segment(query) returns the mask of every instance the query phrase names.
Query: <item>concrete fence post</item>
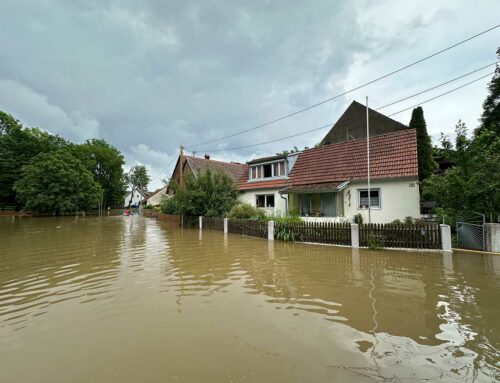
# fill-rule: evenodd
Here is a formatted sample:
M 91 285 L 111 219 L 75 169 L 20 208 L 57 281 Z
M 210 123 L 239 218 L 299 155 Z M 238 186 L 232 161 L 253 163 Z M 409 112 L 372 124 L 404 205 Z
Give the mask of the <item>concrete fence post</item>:
M 199 216 L 199 229 L 202 230 L 203 224 L 203 217 L 201 216 Z
M 359 248 L 359 225 L 354 223 L 352 224 L 351 225 L 351 246 L 354 248 Z
M 500 253 L 500 223 L 485 223 L 484 230 L 485 228 L 485 251 Z
M 274 241 L 274 221 L 268 221 L 268 240 L 270 241 Z
M 228 232 L 228 218 L 224 218 L 223 220 L 224 234 L 227 234 Z
M 451 233 L 451 229 L 449 225 L 441 224 L 440 225 L 441 238 L 441 242 L 442 246 L 441 247 L 443 251 L 448 252 L 452 252 Z

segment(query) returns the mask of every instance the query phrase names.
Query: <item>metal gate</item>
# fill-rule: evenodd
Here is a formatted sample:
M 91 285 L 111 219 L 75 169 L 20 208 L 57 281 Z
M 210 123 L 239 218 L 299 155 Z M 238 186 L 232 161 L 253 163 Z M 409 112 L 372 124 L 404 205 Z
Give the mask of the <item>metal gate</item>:
M 485 250 L 485 215 L 478 213 L 474 213 L 458 218 L 456 224 L 457 242 L 458 247 L 461 248 L 475 250 Z

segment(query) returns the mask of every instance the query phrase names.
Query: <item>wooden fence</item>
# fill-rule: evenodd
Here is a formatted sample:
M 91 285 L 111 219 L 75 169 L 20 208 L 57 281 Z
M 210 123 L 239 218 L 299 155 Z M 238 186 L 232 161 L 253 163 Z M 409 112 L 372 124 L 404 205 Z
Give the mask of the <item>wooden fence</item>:
M 349 223 L 312 222 L 303 222 L 285 223 L 275 222 L 275 239 L 328 244 L 344 245 L 349 246 L 351 245 L 351 227 Z
M 359 236 L 360 246 L 367 247 L 406 248 L 429 249 L 441 249 L 441 233 L 439 225 L 434 224 L 414 225 L 392 224 L 363 224 L 359 226 Z
M 203 228 L 222 231 L 224 230 L 224 218 L 220 217 L 203 217 Z
M 251 236 L 263 238 L 267 239 L 268 233 L 268 222 L 264 221 L 255 220 L 235 219 L 228 219 L 228 232 L 230 233 Z

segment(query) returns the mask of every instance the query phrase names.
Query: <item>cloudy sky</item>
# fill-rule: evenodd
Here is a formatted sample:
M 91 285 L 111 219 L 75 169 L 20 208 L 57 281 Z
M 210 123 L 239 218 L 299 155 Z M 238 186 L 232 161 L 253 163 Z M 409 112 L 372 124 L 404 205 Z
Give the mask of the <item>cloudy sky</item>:
M 171 164 L 181 144 L 188 146 L 250 128 L 343 92 L 464 39 L 499 23 L 500 6 L 497 1 L 351 1 L 175 1 L 157 0 L 129 1 L 87 0 L 75 1 L 38 0 L 0 0 L 0 109 L 12 114 L 28 126 L 36 126 L 78 142 L 93 137 L 105 138 L 125 154 L 128 165 L 142 163 L 148 166 L 153 177 L 152 190 L 171 170 Z M 226 140 L 194 148 L 199 156 L 209 152 L 215 158 L 242 162 L 296 146 L 303 147 L 319 142 L 328 129 L 250 149 L 217 151 L 279 138 L 334 122 L 353 99 L 363 102 L 368 95 L 371 106 L 376 107 L 420 91 L 496 61 L 495 51 L 500 41 L 500 27 L 493 31 L 423 63 L 336 100 L 281 122 Z M 441 131 L 452 133 L 456 122 L 461 118 L 472 129 L 477 122 L 488 83 L 485 79 L 424 106 L 429 132 L 435 139 Z M 457 82 L 382 110 L 388 115 L 493 71 L 493 66 Z M 408 111 L 393 117 L 407 125 L 412 111 Z

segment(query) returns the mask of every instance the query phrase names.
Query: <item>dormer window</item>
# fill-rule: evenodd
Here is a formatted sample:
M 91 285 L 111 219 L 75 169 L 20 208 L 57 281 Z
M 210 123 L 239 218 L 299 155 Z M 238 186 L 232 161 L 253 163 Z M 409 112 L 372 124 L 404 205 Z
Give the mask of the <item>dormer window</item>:
M 255 179 L 264 179 L 269 178 L 282 177 L 286 176 L 286 170 L 285 161 L 280 161 L 276 162 L 268 163 L 266 164 L 252 165 L 250 169 L 250 179 L 254 180 Z

